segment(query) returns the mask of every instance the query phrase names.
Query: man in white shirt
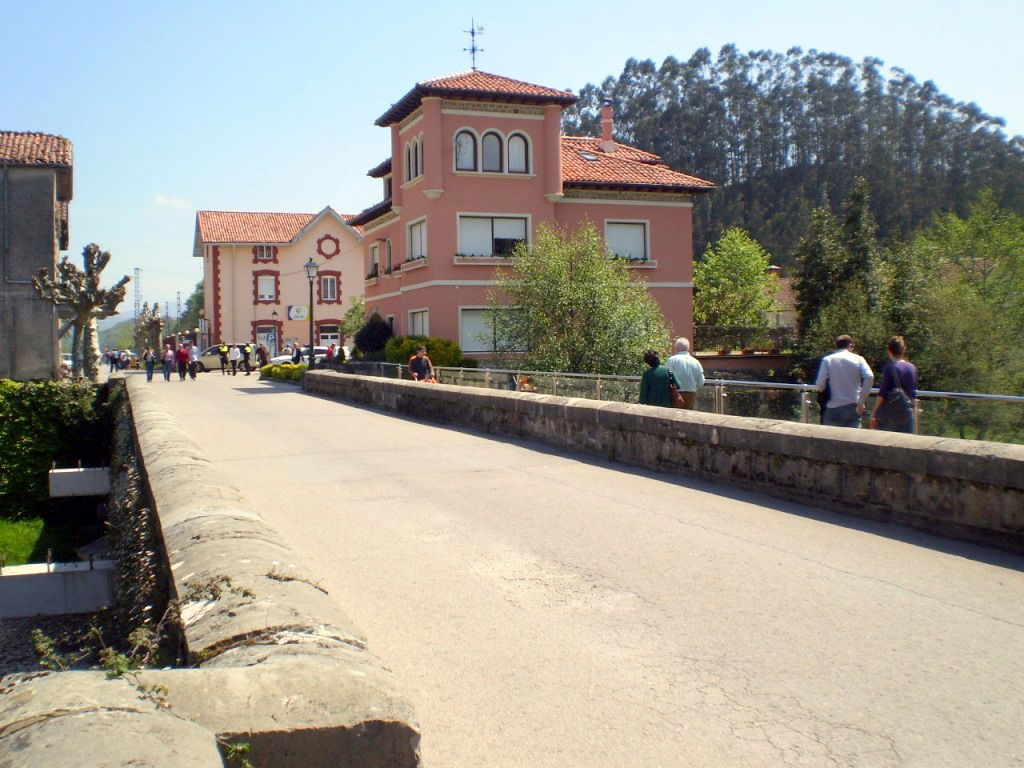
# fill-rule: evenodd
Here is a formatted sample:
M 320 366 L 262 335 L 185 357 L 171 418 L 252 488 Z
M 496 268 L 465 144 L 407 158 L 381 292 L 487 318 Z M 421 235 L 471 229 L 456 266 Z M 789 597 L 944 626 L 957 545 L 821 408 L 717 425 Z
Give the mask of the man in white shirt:
M 683 398 L 686 409 L 695 409 L 696 394 L 704 384 L 704 374 L 703 369 L 699 361 L 689 353 L 690 344 L 687 338 L 679 337 L 673 345 L 672 355 L 666 362 L 666 366 L 675 377 L 679 384 L 680 392 Z
M 874 378 L 873 373 L 863 357 L 853 353 L 854 345 L 852 337 L 844 334 L 836 338 L 837 351 L 823 358 L 818 373 L 816 384 L 818 390 L 822 392 L 828 388 L 829 396 L 823 421 L 823 425 L 860 428 L 861 420 Z

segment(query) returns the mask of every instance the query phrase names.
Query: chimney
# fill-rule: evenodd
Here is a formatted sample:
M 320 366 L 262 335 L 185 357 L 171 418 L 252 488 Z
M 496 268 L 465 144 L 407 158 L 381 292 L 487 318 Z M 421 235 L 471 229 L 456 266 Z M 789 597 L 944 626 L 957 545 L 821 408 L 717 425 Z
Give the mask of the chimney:
M 602 104 L 601 117 L 600 121 L 602 133 L 601 141 L 599 145 L 601 150 L 607 153 L 613 153 L 615 150 L 615 144 L 612 138 L 613 124 L 613 113 L 611 99 L 605 99 Z

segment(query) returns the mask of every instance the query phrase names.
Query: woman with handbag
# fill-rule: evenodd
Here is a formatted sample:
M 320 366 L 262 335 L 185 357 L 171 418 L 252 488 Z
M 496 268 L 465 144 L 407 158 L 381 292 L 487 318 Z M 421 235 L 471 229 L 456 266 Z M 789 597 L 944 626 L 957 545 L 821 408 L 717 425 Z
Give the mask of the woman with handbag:
M 661 364 L 660 357 L 655 350 L 647 350 L 644 355 L 644 362 L 650 367 L 642 374 L 639 403 L 664 407 L 683 407 L 682 398 L 678 390 L 678 382 L 673 373 Z
M 905 360 L 906 346 L 903 336 L 892 336 L 887 345 L 887 352 L 890 360 L 883 373 L 870 422 L 870 428 L 898 432 L 913 433 L 915 416 L 914 411 L 914 402 L 916 398 L 917 370 L 913 364 Z

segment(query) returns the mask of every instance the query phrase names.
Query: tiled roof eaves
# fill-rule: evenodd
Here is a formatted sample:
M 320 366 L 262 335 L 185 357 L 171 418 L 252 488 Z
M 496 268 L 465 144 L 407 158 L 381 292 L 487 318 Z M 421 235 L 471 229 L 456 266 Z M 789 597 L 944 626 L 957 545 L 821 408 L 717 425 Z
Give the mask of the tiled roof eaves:
M 364 210 L 349 219 L 347 223 L 353 227 L 363 226 L 369 223 L 390 211 L 392 207 L 392 203 L 391 199 L 387 199 Z
M 392 172 L 392 158 L 387 158 L 376 166 L 368 171 L 366 175 L 372 178 L 381 178 Z
M 573 105 L 579 97 L 572 93 L 534 86 L 526 83 L 520 84 L 538 89 L 536 93 L 517 92 L 495 88 L 454 87 L 436 84 L 440 81 L 451 81 L 459 78 L 439 78 L 418 83 L 374 122 L 376 126 L 385 127 L 403 119 L 416 110 L 425 96 L 434 96 L 472 100 L 493 100 L 508 103 Z M 520 82 L 505 78 L 499 79 L 512 83 Z
M 611 181 L 567 180 L 563 182 L 563 188 L 580 189 L 608 189 L 626 191 L 649 191 L 703 193 L 714 191 L 717 187 L 713 184 L 701 185 L 695 185 L 683 183 L 674 184 L 670 183 L 642 183 L 618 181 Z

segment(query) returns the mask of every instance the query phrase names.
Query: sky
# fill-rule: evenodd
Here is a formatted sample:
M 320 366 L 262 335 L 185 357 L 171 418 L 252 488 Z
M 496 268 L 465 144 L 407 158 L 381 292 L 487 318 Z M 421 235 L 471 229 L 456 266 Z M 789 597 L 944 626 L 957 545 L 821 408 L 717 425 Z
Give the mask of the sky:
M 460 1 L 356 3 L 339 0 L 166 0 L 162 2 L 97 0 L 0 0 L 0 130 L 36 131 L 66 136 L 74 145 L 74 197 L 70 210 L 70 257 L 77 262 L 83 247 L 93 241 L 112 254 L 104 285 L 139 269 L 139 301 L 158 302 L 174 315 L 202 277 L 202 264 L 192 256 L 196 210 L 318 212 L 328 205 L 343 214 L 357 212 L 381 200 L 381 184 L 365 173 L 389 155 L 389 133 L 373 122 L 419 81 L 470 68 L 469 27 L 480 26 L 478 69 L 574 92 L 621 72 L 627 59 L 688 58 L 695 50 L 733 43 L 742 51 L 798 47 L 838 53 L 858 61 L 870 55 L 935 85 L 955 100 L 977 103 L 986 113 L 1005 118 L 1007 135 L 1024 134 L 1024 45 L 1024 4 L 1021 0 L 844 2 L 791 0 L 713 3 L 528 0 L 500 4 Z M 136 292 L 132 282 L 120 315 L 132 316 Z M 700 168 L 680 169 L 700 176 Z

